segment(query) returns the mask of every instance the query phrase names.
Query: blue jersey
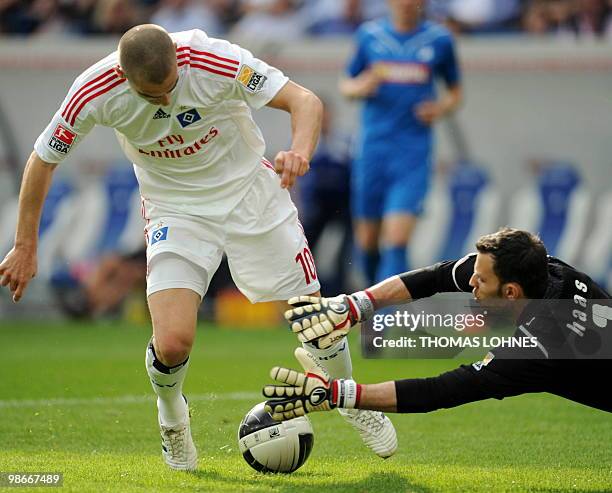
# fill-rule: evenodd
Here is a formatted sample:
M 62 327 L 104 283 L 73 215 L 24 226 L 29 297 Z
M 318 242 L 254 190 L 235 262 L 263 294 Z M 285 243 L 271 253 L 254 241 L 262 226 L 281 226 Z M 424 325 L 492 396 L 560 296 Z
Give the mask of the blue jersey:
M 396 149 L 403 144 L 412 148 L 420 143 L 425 147 L 431 146 L 431 127 L 420 122 L 415 115 L 416 106 L 421 102 L 436 99 L 435 79 L 440 78 L 450 87 L 457 85 L 460 81 L 460 74 L 455 52 L 453 39 L 448 30 L 437 24 L 424 20 L 414 30 L 407 33 L 397 33 L 388 18 L 364 23 L 357 32 L 357 50 L 348 66 L 348 74 L 353 77 L 370 68 L 381 74 L 382 82 L 375 95 L 365 100 L 363 109 L 361 138 L 365 149 L 379 149 L 392 142 Z

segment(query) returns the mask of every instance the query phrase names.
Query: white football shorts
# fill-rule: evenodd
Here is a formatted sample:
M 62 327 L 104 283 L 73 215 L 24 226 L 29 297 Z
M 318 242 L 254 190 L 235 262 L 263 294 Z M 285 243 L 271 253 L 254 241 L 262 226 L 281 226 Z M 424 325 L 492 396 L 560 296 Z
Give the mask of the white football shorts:
M 212 277 L 220 265 L 223 253 L 227 255 L 231 275 L 238 289 L 252 302 L 286 300 L 293 296 L 312 294 L 320 289 L 313 257 L 298 218 L 297 210 L 287 190 L 280 187 L 280 179 L 269 163 L 263 162 L 243 200 L 222 220 L 182 214 L 165 210 L 143 199 L 143 214 L 147 222 L 145 233 L 147 241 L 147 296 L 158 291 L 174 288 L 189 288 L 204 297 Z

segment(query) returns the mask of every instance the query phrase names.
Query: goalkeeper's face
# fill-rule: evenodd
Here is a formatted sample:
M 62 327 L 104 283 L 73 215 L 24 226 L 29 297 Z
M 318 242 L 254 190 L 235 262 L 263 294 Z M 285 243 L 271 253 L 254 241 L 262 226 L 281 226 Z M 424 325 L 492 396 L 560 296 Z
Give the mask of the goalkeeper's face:
M 492 254 L 486 253 L 478 253 L 476 259 L 474 267 L 474 271 L 469 283 L 473 290 L 474 297 L 482 304 L 492 307 L 504 306 L 504 302 L 500 305 L 499 300 L 509 300 L 513 301 L 525 298 L 524 292 L 521 286 L 516 282 L 503 282 L 495 272 L 495 258 Z
M 475 298 L 479 301 L 483 301 L 489 299 L 498 299 L 503 297 L 502 284 L 500 280 L 494 272 L 494 259 L 492 255 L 488 254 L 478 253 L 474 267 L 474 271 L 470 280 L 470 285 L 473 289 L 472 291 Z

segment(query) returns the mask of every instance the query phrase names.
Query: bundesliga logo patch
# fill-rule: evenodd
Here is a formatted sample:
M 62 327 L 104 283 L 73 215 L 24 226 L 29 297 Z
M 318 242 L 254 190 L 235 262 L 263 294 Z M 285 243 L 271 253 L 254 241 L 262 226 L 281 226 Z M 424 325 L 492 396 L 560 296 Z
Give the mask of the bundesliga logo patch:
M 67 154 L 69 151 L 77 135 L 59 123 L 53 133 L 53 135 L 48 143 L 50 147 L 60 153 Z
M 184 128 L 202 119 L 201 117 L 195 108 L 191 109 L 177 115 L 177 118 L 181 126 Z
M 237 77 L 238 82 L 239 82 L 247 89 L 252 92 L 256 92 L 262 89 L 267 77 L 257 72 L 253 69 L 247 65 L 243 65 Z

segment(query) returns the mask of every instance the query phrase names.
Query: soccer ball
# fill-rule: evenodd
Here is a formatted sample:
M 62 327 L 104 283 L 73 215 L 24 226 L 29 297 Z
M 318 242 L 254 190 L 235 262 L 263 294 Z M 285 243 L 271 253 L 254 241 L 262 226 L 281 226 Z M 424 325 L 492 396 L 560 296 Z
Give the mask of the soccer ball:
M 244 458 L 248 464 L 259 472 L 290 473 L 302 466 L 310 455 L 314 441 L 313 429 L 309 419 L 305 416 L 282 422 L 274 421 L 270 414 L 264 410 L 264 403 L 262 402 L 253 407 L 245 416 L 239 426 L 238 435 L 239 448 Z

